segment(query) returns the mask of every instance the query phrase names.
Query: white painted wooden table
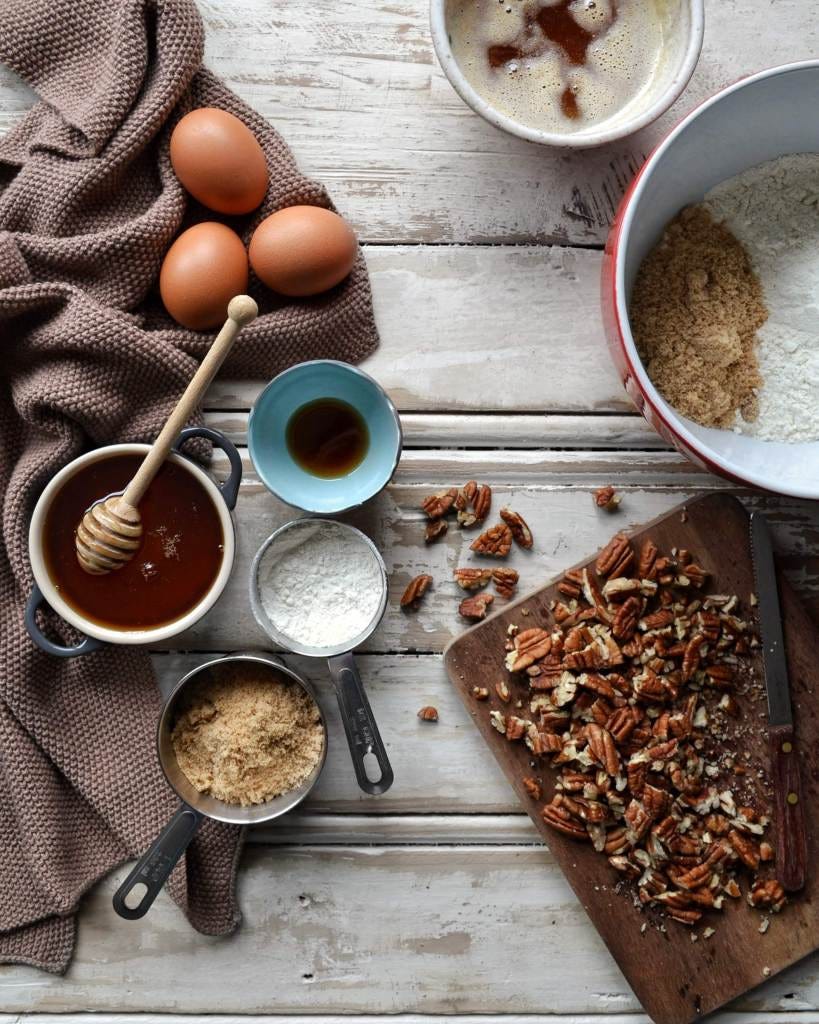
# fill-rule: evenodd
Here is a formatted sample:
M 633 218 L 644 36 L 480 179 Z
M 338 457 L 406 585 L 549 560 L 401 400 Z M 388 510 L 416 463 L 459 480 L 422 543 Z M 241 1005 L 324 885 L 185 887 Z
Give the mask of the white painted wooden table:
M 150 1024 L 181 1024 L 183 1015 L 216 1015 L 215 1022 L 309 1015 L 315 1020 L 368 1022 L 401 1012 L 413 1021 L 459 1013 L 465 1023 L 494 1017 L 566 1024 L 635 1024 L 646 1021 L 628 987 L 487 753 L 446 681 L 439 654 L 457 627 L 452 573 L 471 538 L 451 530 L 446 542 L 424 549 L 418 501 L 433 486 L 477 479 L 494 485 L 496 507 L 508 499 L 529 521 L 537 538 L 533 555 L 514 554 L 524 588 L 533 587 L 599 545 L 616 525 L 635 526 L 697 491 L 725 486 L 668 450 L 631 409 L 604 351 L 597 299 L 600 247 L 623 187 L 663 129 L 703 96 L 747 71 L 815 54 L 819 37 L 811 0 L 708 0 L 705 48 L 691 87 L 663 121 L 622 144 L 587 153 L 559 153 L 507 138 L 464 108 L 438 69 L 430 46 L 425 0 L 202 0 L 209 65 L 285 134 L 307 172 L 325 181 L 366 245 L 383 345 L 365 367 L 388 387 L 404 416 L 407 448 L 393 487 L 355 520 L 380 544 L 392 576 L 391 608 L 360 662 L 394 767 L 396 784 L 384 798 L 366 798 L 356 789 L 338 720 L 332 717 L 333 747 L 320 787 L 304 811 L 254 835 L 243 862 L 239 894 L 246 920 L 236 937 L 203 939 L 164 896 L 143 923 L 125 925 L 112 913 L 110 897 L 123 871 L 103 882 L 84 902 L 76 961 L 62 980 L 22 968 L 0 968 L 0 1024 L 94 1011 L 100 1024 L 118 1024 L 137 1012 Z M 216 610 L 154 661 L 165 687 L 207 653 L 263 644 L 245 602 L 246 570 L 257 545 L 289 514 L 258 484 L 248 463 L 239 503 L 240 550 L 233 581 Z M 726 1024 L 819 1023 L 819 957 L 812 957 L 715 1018 Z M 778 539 L 798 587 L 819 609 L 819 511 L 805 503 L 775 502 Z M 247 412 L 263 381 L 224 381 L 211 389 L 208 420 L 244 445 Z M 11 74 L 0 69 L 0 132 L 28 108 L 32 97 Z M 417 616 L 397 612 L 397 599 L 410 576 L 429 569 L 438 584 Z M 610 481 L 624 493 L 616 521 L 593 508 L 591 490 Z M 438 725 L 419 723 L 415 711 L 429 702 L 441 711 Z M 293 659 L 329 695 L 323 667 Z

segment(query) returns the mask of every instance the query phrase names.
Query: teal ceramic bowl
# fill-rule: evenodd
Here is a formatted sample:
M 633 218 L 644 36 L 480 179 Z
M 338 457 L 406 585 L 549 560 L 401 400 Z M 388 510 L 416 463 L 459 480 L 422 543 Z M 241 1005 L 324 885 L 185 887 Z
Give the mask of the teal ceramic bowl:
M 319 515 L 335 515 L 359 506 L 382 490 L 393 476 L 402 451 L 402 432 L 398 413 L 385 391 L 366 373 L 345 363 L 329 360 L 318 360 L 298 364 L 281 373 L 271 381 L 258 397 L 251 412 L 248 425 L 248 443 L 250 456 L 258 477 L 274 495 L 291 506 Z M 303 469 L 289 453 L 286 437 L 287 426 L 293 414 L 306 403 L 328 398 L 344 401 L 354 407 L 364 419 L 369 432 L 369 447 L 363 461 L 346 475 L 332 478 L 317 477 Z

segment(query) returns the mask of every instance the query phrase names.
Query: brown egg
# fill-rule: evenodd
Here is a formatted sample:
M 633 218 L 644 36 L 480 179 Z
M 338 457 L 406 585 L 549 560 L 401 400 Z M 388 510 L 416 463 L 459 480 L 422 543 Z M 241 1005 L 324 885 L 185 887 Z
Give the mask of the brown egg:
M 350 273 L 357 255 L 357 239 L 350 225 L 336 213 L 319 207 L 302 205 L 283 209 L 267 217 L 254 232 L 249 247 L 250 264 L 257 275 L 268 287 L 284 295 L 301 297 L 320 293 L 336 285 Z
M 226 318 L 227 305 L 232 297 L 246 292 L 248 279 L 247 255 L 242 241 L 236 233 L 221 223 L 205 222 L 193 226 L 181 234 L 168 250 L 161 268 L 159 282 L 161 297 L 168 312 L 178 323 L 194 330 L 204 330 L 221 325 Z
M 265 155 L 255 136 L 243 122 L 228 112 L 215 108 L 199 108 L 182 118 L 173 131 L 170 142 L 170 158 L 175 174 L 181 183 L 193 196 L 210 209 L 226 214 L 240 214 L 250 212 L 262 203 L 268 184 L 268 172 Z

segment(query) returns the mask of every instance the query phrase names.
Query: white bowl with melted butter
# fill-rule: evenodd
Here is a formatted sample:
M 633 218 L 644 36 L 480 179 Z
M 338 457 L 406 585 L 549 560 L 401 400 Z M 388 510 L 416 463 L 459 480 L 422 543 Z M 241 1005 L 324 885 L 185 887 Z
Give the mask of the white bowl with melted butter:
M 704 25 L 703 0 L 431 0 L 431 31 L 437 56 L 451 84 L 470 107 L 498 128 L 539 144 L 579 148 L 596 146 L 627 136 L 655 120 L 677 99 L 687 85 L 701 52 Z

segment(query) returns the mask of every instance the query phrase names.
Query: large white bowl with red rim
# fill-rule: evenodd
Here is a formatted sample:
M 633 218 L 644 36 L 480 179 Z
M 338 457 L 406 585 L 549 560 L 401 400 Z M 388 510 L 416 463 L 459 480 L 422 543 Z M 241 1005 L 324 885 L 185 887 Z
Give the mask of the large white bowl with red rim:
M 765 441 L 726 430 L 702 427 L 680 414 L 664 400 L 650 380 L 638 354 L 629 324 L 628 302 L 640 262 L 660 239 L 665 226 L 684 206 L 699 201 L 716 184 L 762 162 L 793 153 L 819 152 L 819 59 L 764 70 L 727 87 L 692 111 L 654 150 L 623 199 L 607 241 L 602 274 L 602 304 L 608 342 L 625 389 L 645 418 L 664 438 L 699 465 L 742 484 L 804 498 L 819 499 L 819 442 L 792 443 Z M 806 303 L 819 303 L 819 295 L 805 296 Z

